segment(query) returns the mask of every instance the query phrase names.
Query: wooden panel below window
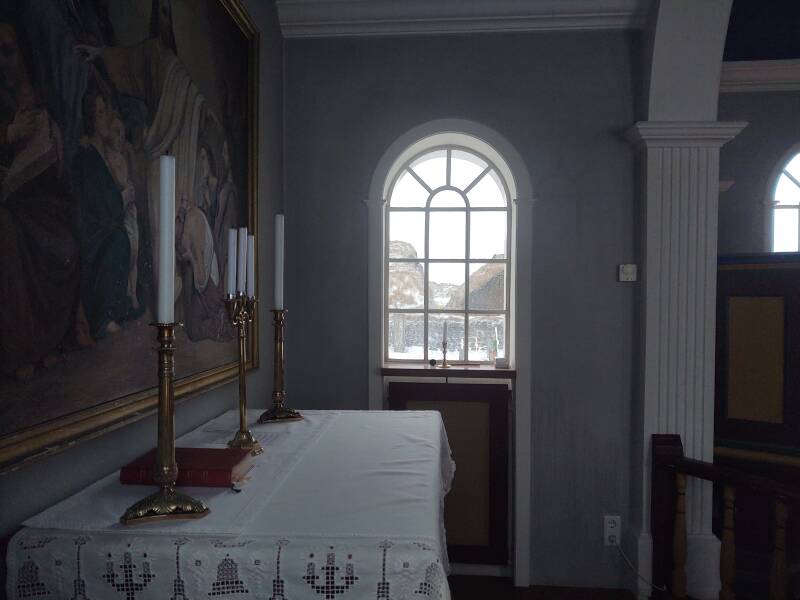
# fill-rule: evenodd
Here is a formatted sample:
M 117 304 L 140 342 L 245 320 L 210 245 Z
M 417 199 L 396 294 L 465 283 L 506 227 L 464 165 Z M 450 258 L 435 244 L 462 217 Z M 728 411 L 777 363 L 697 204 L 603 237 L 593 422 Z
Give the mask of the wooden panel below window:
M 771 254 L 763 255 L 720 257 L 717 281 L 715 416 L 714 428 L 716 445 L 781 454 L 796 454 L 800 449 L 798 434 L 800 430 L 800 254 Z
M 421 401 L 409 400 L 406 404 L 406 410 L 436 410 L 441 413 L 457 469 L 451 490 L 445 499 L 445 521 L 448 545 L 488 546 L 490 542 L 490 431 L 489 405 L 484 403 L 455 401 Z
M 410 382 L 390 382 L 388 388 L 389 408 L 396 410 L 435 410 L 441 413 L 456 466 L 456 471 L 452 489 L 445 499 L 445 520 L 449 557 L 453 563 L 508 564 L 508 527 L 509 411 L 510 391 L 507 385 Z
M 783 423 L 784 383 L 784 318 L 785 306 L 783 297 L 729 297 L 728 373 L 727 418 L 778 424 Z

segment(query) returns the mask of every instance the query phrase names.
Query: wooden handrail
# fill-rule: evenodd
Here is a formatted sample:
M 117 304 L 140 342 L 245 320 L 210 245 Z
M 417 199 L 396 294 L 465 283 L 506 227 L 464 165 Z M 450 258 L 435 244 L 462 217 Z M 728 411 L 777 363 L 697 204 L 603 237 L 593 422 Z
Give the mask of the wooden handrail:
M 687 458 L 684 456 L 682 443 L 679 435 L 656 434 L 652 438 L 651 532 L 653 539 L 653 581 L 655 585 L 663 585 L 669 582 L 669 598 L 686 598 L 686 508 L 685 493 L 688 476 L 722 485 L 724 492 L 723 528 L 720 561 L 720 600 L 734 600 L 735 551 L 734 520 L 737 489 L 745 489 L 774 500 L 775 510 L 773 553 L 769 596 L 770 600 L 785 600 L 787 587 L 786 560 L 786 526 L 788 518 L 789 504 L 800 504 L 800 486 L 790 486 L 769 478 L 749 473 L 735 468 Z
M 688 458 L 682 456 L 678 457 L 670 452 L 664 452 L 665 446 L 656 444 L 656 438 L 662 435 L 653 435 L 654 451 L 653 456 L 656 465 L 665 468 L 673 469 L 677 472 L 725 486 L 732 486 L 736 488 L 745 488 L 757 492 L 761 495 L 786 498 L 791 501 L 800 502 L 800 487 L 791 488 L 779 482 L 769 478 L 752 474 L 732 467 L 724 466 Z M 679 440 L 679 436 L 674 436 Z

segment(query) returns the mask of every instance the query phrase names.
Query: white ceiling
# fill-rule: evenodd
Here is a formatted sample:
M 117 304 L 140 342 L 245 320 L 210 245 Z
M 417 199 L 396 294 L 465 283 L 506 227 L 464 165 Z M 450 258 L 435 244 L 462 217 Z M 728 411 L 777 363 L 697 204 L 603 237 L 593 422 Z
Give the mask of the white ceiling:
M 317 37 L 372 36 L 477 32 L 579 30 L 616 30 L 643 27 L 651 0 L 276 0 L 282 31 L 286 37 Z

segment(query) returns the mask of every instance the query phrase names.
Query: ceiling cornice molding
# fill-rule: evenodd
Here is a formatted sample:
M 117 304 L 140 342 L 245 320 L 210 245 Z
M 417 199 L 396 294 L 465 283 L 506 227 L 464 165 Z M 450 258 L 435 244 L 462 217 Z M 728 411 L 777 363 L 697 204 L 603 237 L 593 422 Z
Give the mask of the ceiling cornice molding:
M 627 131 L 627 139 L 636 146 L 649 148 L 668 147 L 720 147 L 733 138 L 747 126 L 748 122 L 701 122 L 644 121 L 636 123 Z
M 283 36 L 290 38 L 383 36 L 485 32 L 620 30 L 644 27 L 649 0 L 494 0 L 478 3 L 459 0 L 308 0 L 276 0 Z
M 800 91 L 800 60 L 772 60 L 724 62 L 721 70 L 720 93 L 765 92 Z

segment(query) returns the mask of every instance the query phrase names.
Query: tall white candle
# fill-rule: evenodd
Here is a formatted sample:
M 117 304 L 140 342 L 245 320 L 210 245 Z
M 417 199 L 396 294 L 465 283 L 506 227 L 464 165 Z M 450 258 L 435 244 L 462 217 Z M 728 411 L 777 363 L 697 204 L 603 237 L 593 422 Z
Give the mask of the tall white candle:
M 236 257 L 237 249 L 237 230 L 234 228 L 230 228 L 228 235 L 227 275 L 226 280 L 226 292 L 228 296 L 232 296 L 236 294 L 237 261 Z
M 161 156 L 159 160 L 160 176 L 158 268 L 158 288 L 157 319 L 159 323 L 174 323 L 174 290 L 175 268 L 175 156 Z
M 246 292 L 247 255 L 247 228 L 241 227 L 243 228 L 239 228 L 238 237 L 238 261 L 237 284 L 237 292 L 243 294 Z
M 448 322 L 444 320 L 443 329 L 443 341 L 447 343 L 448 331 Z
M 250 234 L 247 239 L 247 295 L 251 298 L 255 298 L 255 255 L 254 236 Z
M 283 310 L 284 306 L 284 214 L 277 214 L 275 218 L 275 283 L 274 302 L 276 310 Z

